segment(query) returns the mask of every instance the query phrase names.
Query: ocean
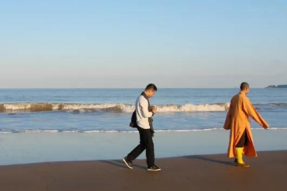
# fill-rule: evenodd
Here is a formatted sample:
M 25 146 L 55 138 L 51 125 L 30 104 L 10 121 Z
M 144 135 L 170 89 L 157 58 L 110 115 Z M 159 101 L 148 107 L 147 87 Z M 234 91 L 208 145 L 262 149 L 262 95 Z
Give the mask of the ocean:
M 0 165 L 35 163 L 40 162 L 119 159 L 123 157 L 137 145 L 139 140 L 137 131 L 129 126 L 131 115 L 134 110 L 135 101 L 143 89 L 0 89 Z M 213 154 L 226 153 L 228 145 L 229 131 L 223 130 L 223 126 L 231 97 L 237 93 L 239 89 L 159 89 L 156 95 L 149 101 L 158 108 L 158 112 L 154 117 L 154 124 L 156 131 L 154 139 L 157 158 L 205 154 Z M 252 125 L 255 143 L 257 151 L 282 150 L 287 150 L 287 89 L 252 89 L 248 96 L 260 113 L 270 125 L 270 130 L 266 131 L 253 121 Z M 139 158 L 145 158 L 144 154 Z
M 131 114 L 134 110 L 134 104 L 136 99 L 142 91 L 142 89 L 0 89 L 0 133 L 50 132 L 119 132 L 134 131 L 129 125 Z M 154 118 L 154 126 L 157 131 L 201 131 L 222 129 L 224 123 L 230 100 L 239 90 L 235 88 L 233 89 L 160 89 L 151 100 L 151 104 L 158 108 L 158 112 Z M 270 129 L 287 129 L 287 89 L 251 89 L 248 96 L 254 105 L 270 125 Z M 260 129 L 259 125 L 254 122 L 251 127 Z

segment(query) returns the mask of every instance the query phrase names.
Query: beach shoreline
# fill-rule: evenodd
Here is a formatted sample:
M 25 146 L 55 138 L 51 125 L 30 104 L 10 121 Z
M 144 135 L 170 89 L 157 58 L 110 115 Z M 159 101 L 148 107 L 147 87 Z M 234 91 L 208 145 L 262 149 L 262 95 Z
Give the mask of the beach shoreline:
M 75 161 L 108 160 L 119 159 L 123 157 L 139 143 L 137 132 L 129 133 L 106 133 L 102 132 L 88 133 L 64 133 L 30 132 L 25 133 L 16 133 L 0 134 L 0 165 L 26 164 L 46 162 Z M 214 130 L 210 131 L 173 132 L 156 132 L 154 138 L 156 158 L 163 158 L 194 155 L 202 155 L 227 153 L 229 137 L 229 131 L 223 130 Z M 287 150 L 287 130 L 265 130 L 253 130 L 253 134 L 257 151 Z M 145 159 L 145 154 L 143 153 L 138 159 Z
M 139 191 L 144 190 L 162 190 L 166 191 L 181 190 L 199 190 L 204 191 L 231 190 L 235 191 L 244 190 L 248 191 L 255 190 L 267 191 L 268 190 L 287 190 L 287 184 L 286 179 L 287 175 L 287 151 L 278 151 L 260 152 L 258 158 L 246 158 L 246 161 L 251 164 L 251 168 L 244 168 L 236 167 L 231 159 L 229 159 L 224 155 L 197 155 L 157 159 L 157 163 L 163 170 L 157 173 L 146 171 L 145 160 L 135 160 L 134 170 L 127 169 L 121 160 L 84 161 L 80 162 L 64 162 L 42 163 L 22 165 L 18 165 L 0 166 L 0 186 L 2 191 L 40 191 L 44 190 L 61 191 L 65 190 L 74 191 L 88 191 L 101 190 L 105 191 L 114 190 L 124 190 L 128 191 L 135 190 Z

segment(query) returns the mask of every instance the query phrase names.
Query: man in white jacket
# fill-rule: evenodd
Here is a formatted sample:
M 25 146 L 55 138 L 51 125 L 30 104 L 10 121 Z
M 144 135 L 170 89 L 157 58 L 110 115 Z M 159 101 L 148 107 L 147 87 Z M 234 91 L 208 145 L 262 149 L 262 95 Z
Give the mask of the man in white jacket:
M 139 96 L 136 102 L 136 118 L 137 128 L 139 132 L 140 136 L 140 144 L 130 153 L 123 160 L 125 164 L 126 164 L 128 168 L 133 169 L 132 165 L 132 161 L 136 159 L 145 149 L 146 151 L 146 155 L 148 168 L 146 169 L 149 171 L 160 171 L 161 169 L 155 165 L 154 145 L 153 140 L 153 134 L 154 134 L 152 122 L 152 117 L 157 111 L 156 107 L 151 107 L 149 102 L 149 98 L 153 97 L 154 95 L 157 91 L 157 87 L 153 84 L 149 84 L 146 88 L 144 92 Z

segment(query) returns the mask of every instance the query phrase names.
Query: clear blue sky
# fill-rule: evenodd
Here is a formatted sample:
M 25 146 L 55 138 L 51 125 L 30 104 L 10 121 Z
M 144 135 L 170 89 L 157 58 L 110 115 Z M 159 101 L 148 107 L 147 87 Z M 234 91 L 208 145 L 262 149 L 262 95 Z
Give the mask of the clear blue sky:
M 45 1 L 27 0 L 0 0 L 0 88 L 46 88 L 50 87 L 61 88 L 114 87 L 118 88 L 133 87 L 142 87 L 150 82 L 154 82 L 160 87 L 213 87 L 237 87 L 241 81 L 248 81 L 252 87 L 263 87 L 270 84 L 278 84 L 287 83 L 287 0 L 280 0 L 216 0 L 105 0 L 49 0 Z

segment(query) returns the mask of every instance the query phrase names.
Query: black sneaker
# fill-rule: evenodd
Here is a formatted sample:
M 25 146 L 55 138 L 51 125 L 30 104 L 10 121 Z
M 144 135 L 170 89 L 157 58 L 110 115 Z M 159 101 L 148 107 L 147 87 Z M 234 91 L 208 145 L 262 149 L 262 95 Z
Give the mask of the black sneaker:
M 147 167 L 149 168 L 147 170 L 152 172 L 156 172 L 161 171 L 161 169 L 155 165 L 151 167 Z
M 128 162 L 127 157 L 126 157 L 122 159 L 125 164 L 129 169 L 133 169 L 132 164 L 133 163 L 129 161 Z

